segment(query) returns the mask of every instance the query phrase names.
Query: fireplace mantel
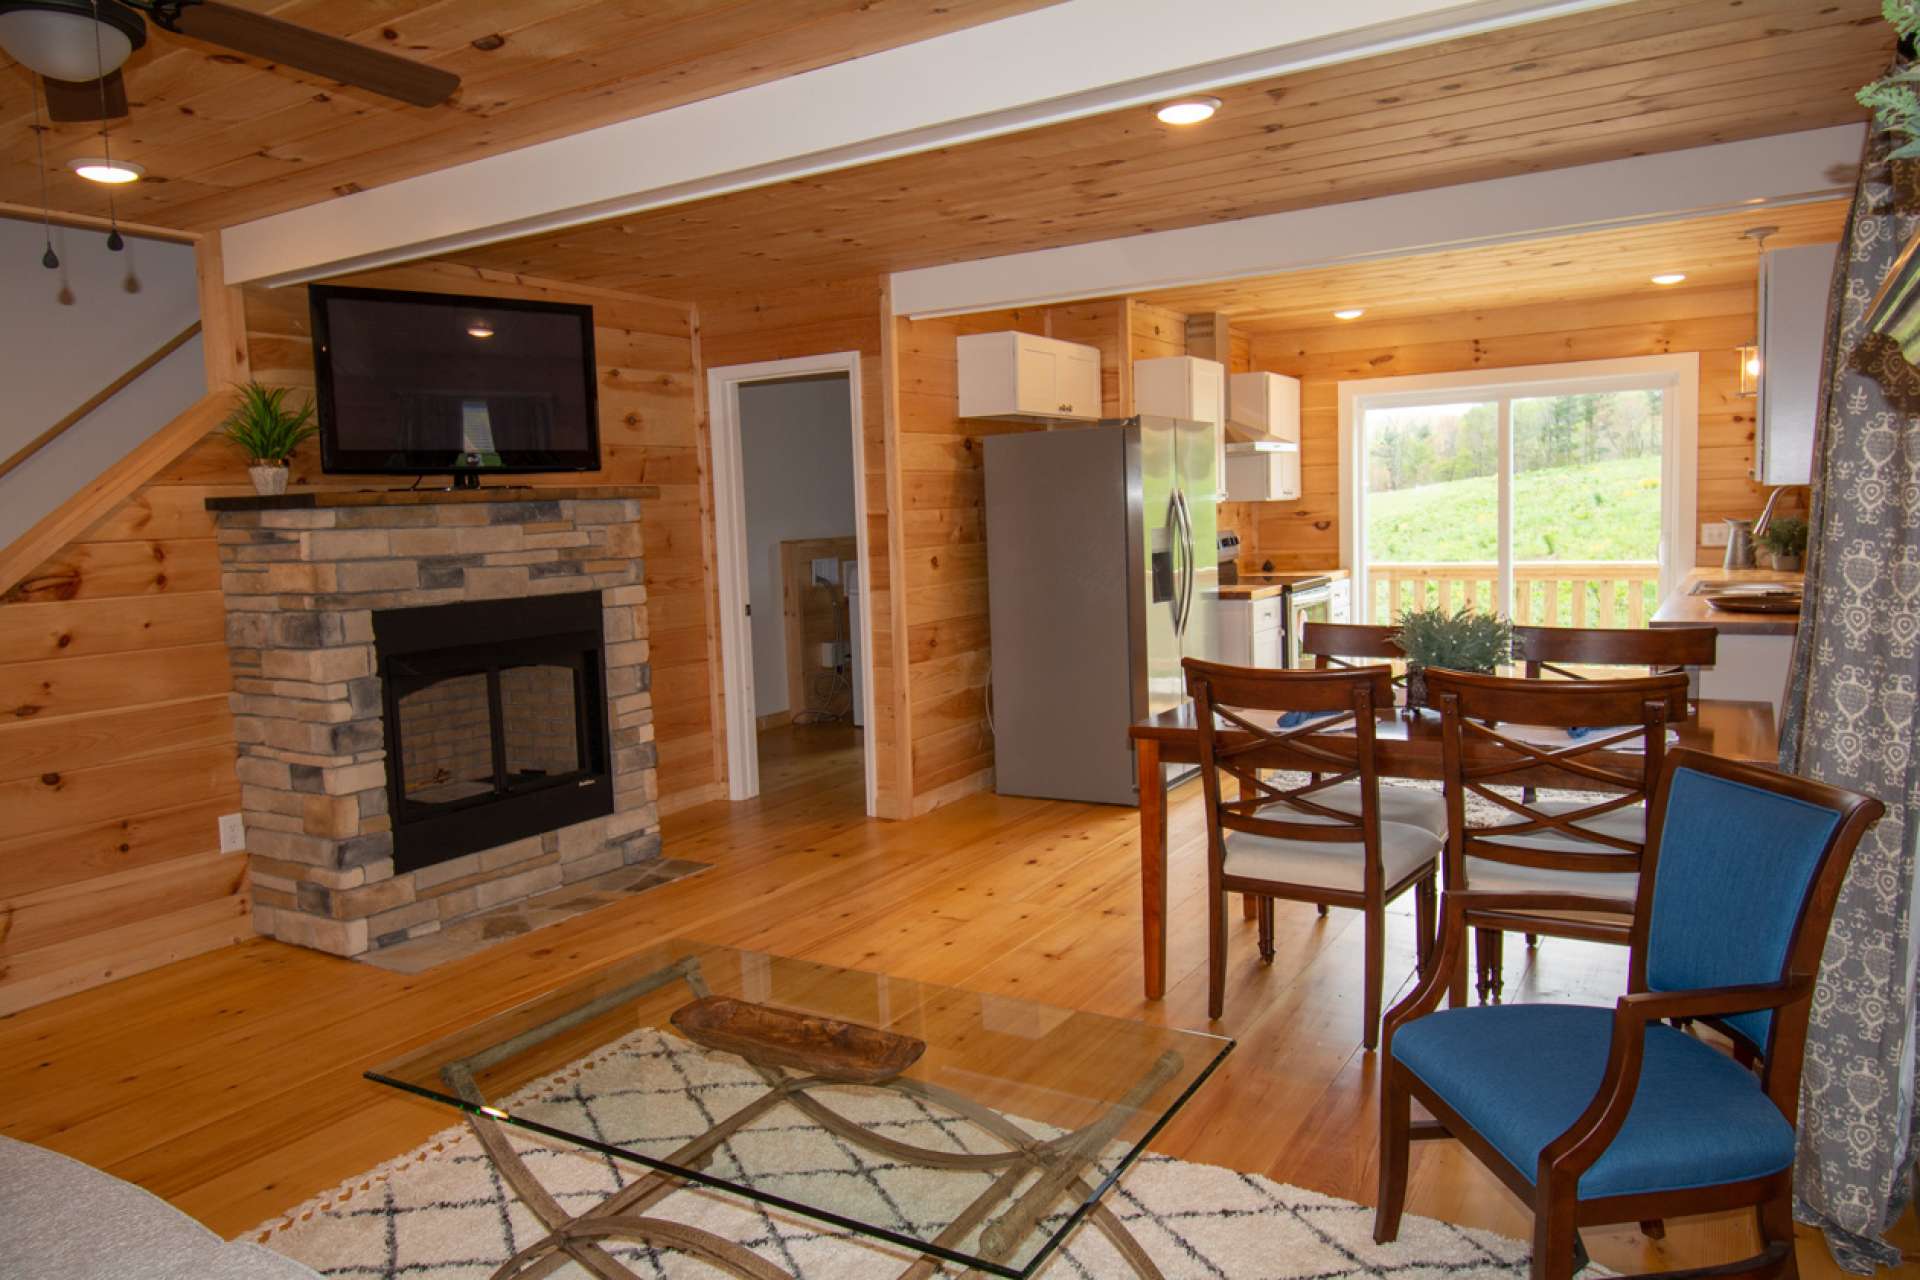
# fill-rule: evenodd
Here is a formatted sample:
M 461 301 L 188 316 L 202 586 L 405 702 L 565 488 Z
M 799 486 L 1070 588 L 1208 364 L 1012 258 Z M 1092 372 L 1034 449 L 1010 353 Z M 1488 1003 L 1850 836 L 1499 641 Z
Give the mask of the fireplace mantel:
M 270 497 L 209 497 L 219 544 L 255 927 L 260 934 L 342 955 L 357 955 L 437 931 L 447 922 L 659 856 L 656 763 L 640 522 L 641 502 L 658 492 L 650 486 L 410 491 L 318 491 Z M 613 812 L 414 869 L 396 873 L 382 684 L 375 643 L 375 615 L 386 611 L 597 592 Z

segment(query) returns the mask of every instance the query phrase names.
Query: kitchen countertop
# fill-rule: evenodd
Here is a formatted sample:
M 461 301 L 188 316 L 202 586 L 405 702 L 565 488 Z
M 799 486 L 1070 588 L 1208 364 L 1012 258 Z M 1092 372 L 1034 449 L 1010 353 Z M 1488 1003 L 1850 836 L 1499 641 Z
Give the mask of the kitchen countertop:
M 1740 570 L 1705 568 L 1690 572 L 1677 591 L 1662 602 L 1650 621 L 1652 627 L 1709 625 L 1726 634 L 1771 635 L 1792 636 L 1798 628 L 1799 614 L 1747 614 L 1715 610 L 1708 605 L 1704 597 L 1690 594 L 1698 583 L 1707 582 L 1718 584 L 1768 582 L 1801 584 L 1803 573 L 1760 569 Z
M 1219 586 L 1219 597 L 1224 600 L 1256 600 L 1280 596 L 1289 585 L 1312 578 L 1344 579 L 1349 575 L 1344 568 L 1322 570 L 1277 572 L 1273 573 L 1243 572 L 1238 583 Z

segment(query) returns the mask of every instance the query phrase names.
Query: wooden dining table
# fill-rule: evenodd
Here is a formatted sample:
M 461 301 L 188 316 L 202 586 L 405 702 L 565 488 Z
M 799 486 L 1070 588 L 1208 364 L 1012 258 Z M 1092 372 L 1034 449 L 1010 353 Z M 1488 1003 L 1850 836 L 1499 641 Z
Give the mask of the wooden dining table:
M 1132 724 L 1128 733 L 1135 746 L 1138 774 L 1145 991 L 1148 999 L 1161 999 L 1165 993 L 1166 961 L 1168 790 L 1166 766 L 1199 763 L 1199 733 L 1190 702 Z M 1772 705 L 1768 702 L 1697 699 L 1694 718 L 1671 726 L 1678 736 L 1674 746 L 1692 748 L 1728 758 L 1768 763 L 1776 759 L 1778 735 Z M 1441 719 L 1437 712 L 1397 709 L 1378 712 L 1375 730 L 1376 757 L 1381 777 L 1436 780 L 1442 777 Z M 1276 759 L 1262 760 L 1257 752 L 1241 757 L 1243 764 L 1280 769 L 1299 768 L 1299 759 L 1276 747 Z M 1623 753 L 1594 752 L 1583 757 L 1588 763 L 1603 764 L 1612 756 L 1624 765 L 1635 758 Z M 1580 789 L 1579 780 L 1557 775 L 1542 779 L 1542 784 L 1564 789 Z

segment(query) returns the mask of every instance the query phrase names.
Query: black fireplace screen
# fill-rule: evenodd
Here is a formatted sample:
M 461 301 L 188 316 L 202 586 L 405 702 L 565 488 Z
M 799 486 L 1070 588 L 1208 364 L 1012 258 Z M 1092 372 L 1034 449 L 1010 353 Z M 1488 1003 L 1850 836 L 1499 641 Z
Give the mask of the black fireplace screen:
M 404 872 L 612 812 L 599 596 L 582 594 L 511 601 L 477 602 L 375 613 L 374 628 L 383 686 L 390 809 L 394 824 L 396 870 Z

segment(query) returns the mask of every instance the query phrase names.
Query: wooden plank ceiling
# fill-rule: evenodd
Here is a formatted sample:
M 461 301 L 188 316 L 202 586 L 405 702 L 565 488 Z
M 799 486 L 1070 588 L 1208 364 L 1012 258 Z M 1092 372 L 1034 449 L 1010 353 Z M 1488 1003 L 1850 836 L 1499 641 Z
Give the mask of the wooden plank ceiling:
M 1259 333 L 1316 329 L 1336 323 L 1333 311 L 1361 307 L 1367 324 L 1460 311 L 1519 307 L 1661 292 L 1650 277 L 1671 272 L 1685 274 L 1684 289 L 1755 284 L 1758 245 L 1746 232 L 1754 227 L 1775 226 L 1765 242 L 1770 249 L 1838 241 L 1849 209 L 1846 199 L 1815 203 L 1364 262 L 1235 281 L 1155 291 L 1139 299 L 1185 313 L 1225 312 L 1238 332 Z
M 1137 109 L 826 174 L 458 254 L 472 264 L 683 298 L 793 286 L 1230 219 L 1843 123 L 1865 118 L 1852 93 L 1884 69 L 1893 43 L 1875 0 L 1645 0 L 1223 91 L 1224 110 L 1206 125 L 1174 130 Z
M 120 215 L 132 221 L 191 231 L 227 225 L 1047 6 L 1054 0 L 370 0 L 236 0 L 245 7 L 424 61 L 462 75 L 462 89 L 445 105 L 419 109 L 301 72 L 245 58 L 149 27 L 149 42 L 126 67 L 131 115 L 114 130 L 114 153 L 145 165 L 149 179 L 117 194 Z M 39 204 L 33 129 L 34 77 L 0 52 L 0 202 Z M 100 153 L 96 125 L 53 125 L 47 135 L 53 206 L 72 213 L 105 213 L 106 193 L 61 169 L 66 159 Z

